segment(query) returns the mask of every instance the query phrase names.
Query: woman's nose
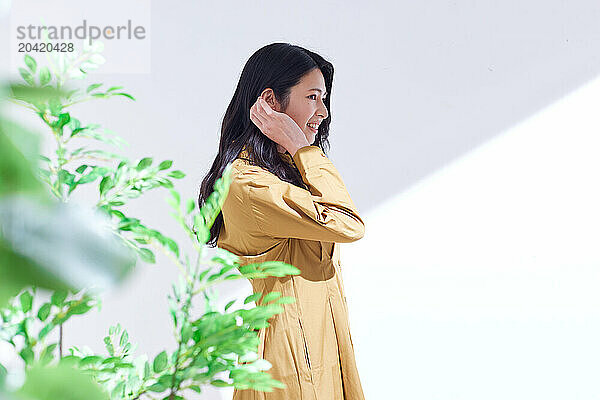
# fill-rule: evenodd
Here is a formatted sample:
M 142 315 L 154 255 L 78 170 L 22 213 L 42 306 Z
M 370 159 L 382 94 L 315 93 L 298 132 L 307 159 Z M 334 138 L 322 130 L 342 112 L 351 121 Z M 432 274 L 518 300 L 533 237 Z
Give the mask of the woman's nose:
M 321 100 L 319 110 L 316 112 L 323 118 L 321 119 L 325 119 L 329 116 L 328 115 L 327 109 L 325 105 Z

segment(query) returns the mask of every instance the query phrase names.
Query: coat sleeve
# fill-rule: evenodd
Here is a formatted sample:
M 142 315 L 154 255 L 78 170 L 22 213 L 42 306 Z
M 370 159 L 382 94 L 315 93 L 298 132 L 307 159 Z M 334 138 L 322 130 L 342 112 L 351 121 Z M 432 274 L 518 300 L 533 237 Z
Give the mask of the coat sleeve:
M 238 177 L 243 191 L 258 234 L 278 238 L 292 238 L 343 243 L 356 241 L 364 236 L 364 224 L 336 168 L 319 147 L 310 145 L 301 148 L 294 154 L 293 159 L 309 191 L 284 181 L 265 169 L 255 166 L 247 166 Z

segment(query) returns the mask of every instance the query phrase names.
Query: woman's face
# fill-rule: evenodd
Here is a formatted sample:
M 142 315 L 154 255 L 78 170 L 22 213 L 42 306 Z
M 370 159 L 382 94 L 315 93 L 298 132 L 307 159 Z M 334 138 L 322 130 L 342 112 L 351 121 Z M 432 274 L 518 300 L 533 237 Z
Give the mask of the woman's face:
M 319 124 L 328 117 L 328 111 L 323 101 L 327 94 L 324 78 L 319 68 L 315 68 L 303 76 L 298 84 L 292 87 L 290 91 L 289 100 L 287 108 L 283 111 L 293 119 L 303 131 L 310 145 L 314 142 L 318 129 Z M 307 124 L 311 123 L 312 127 Z

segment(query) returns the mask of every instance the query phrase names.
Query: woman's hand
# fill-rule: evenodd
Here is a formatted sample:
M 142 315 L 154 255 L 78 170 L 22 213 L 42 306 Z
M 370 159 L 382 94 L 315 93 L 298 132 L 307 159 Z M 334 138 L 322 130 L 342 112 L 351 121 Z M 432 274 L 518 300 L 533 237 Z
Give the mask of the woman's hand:
M 281 113 L 272 109 L 266 101 L 260 96 L 250 109 L 250 119 L 260 130 L 264 134 L 269 138 L 280 145 L 285 149 L 293 156 L 299 148 L 310 145 L 303 131 L 293 119 L 285 113 Z

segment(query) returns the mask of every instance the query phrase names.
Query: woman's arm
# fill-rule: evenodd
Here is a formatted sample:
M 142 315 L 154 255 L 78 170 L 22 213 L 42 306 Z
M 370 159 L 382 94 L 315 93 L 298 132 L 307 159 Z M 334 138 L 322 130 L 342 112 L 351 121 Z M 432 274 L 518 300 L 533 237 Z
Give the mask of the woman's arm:
M 260 234 L 282 239 L 293 238 L 342 243 L 356 241 L 364 236 L 364 224 L 345 186 L 339 173 L 332 163 L 317 146 L 310 145 L 299 148 L 292 157 L 310 191 L 281 180 L 265 169 L 255 166 L 244 166 L 233 178 L 232 185 L 239 185 L 247 204 L 247 209 L 254 223 L 254 229 Z

